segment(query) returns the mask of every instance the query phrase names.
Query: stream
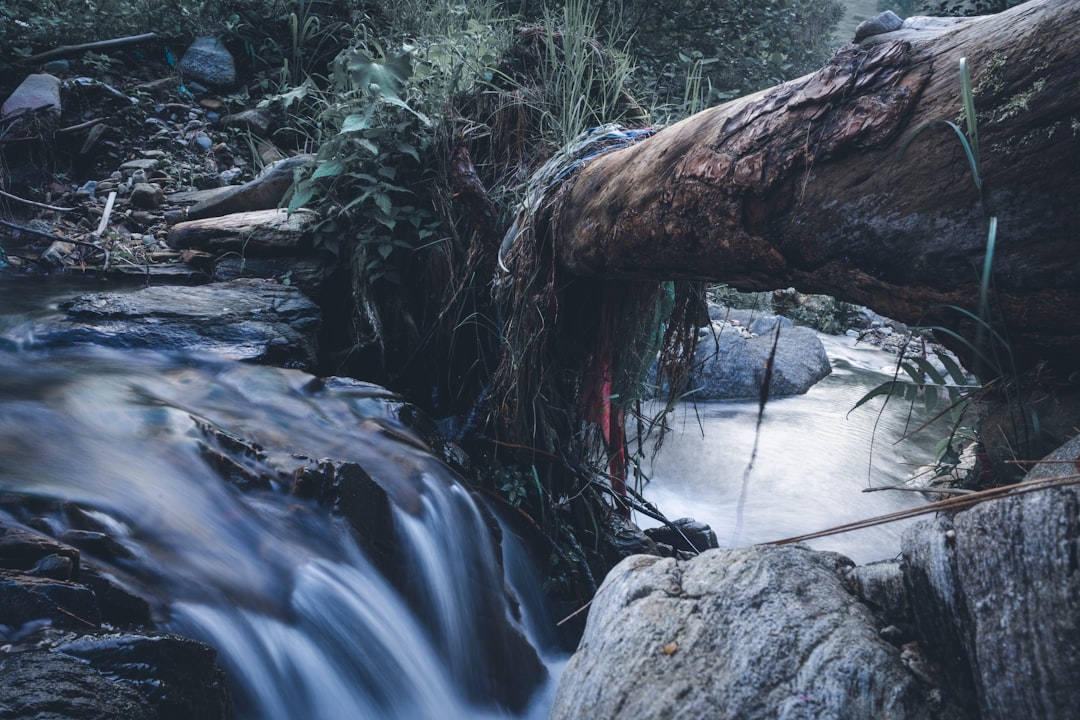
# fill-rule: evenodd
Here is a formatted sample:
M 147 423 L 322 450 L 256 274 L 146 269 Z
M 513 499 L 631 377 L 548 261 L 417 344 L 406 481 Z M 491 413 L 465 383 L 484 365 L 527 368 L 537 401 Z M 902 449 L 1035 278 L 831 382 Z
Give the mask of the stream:
M 80 347 L 46 353 L 28 349 L 0 349 L 0 490 L 75 502 L 125 550 L 114 558 L 93 558 L 112 579 L 151 600 L 158 627 L 205 641 L 217 649 L 232 684 L 238 717 L 250 720 L 545 717 L 565 656 L 555 648 L 535 569 L 513 533 L 503 527 L 501 546 L 492 543 L 490 517 L 453 473 L 396 415 L 398 405 L 377 387 L 351 381 L 321 382 L 302 372 L 178 354 Z M 693 419 L 670 437 L 656 461 L 646 494 L 671 519 L 687 514 L 714 525 L 722 545 L 775 539 L 919 503 L 911 493 L 863 493 L 876 412 L 865 409 L 845 420 L 844 414 L 865 391 L 882 380 L 891 356 L 877 350 L 856 348 L 845 338 L 825 338 L 835 371 L 803 397 L 769 403 L 737 537 L 735 517 L 742 474 L 753 444 L 756 402 L 699 404 L 704 440 Z M 287 492 L 289 473 L 325 458 L 358 465 L 390 497 L 395 576 L 325 507 Z M 896 483 L 911 463 L 926 461 L 927 447 L 892 444 L 903 428 L 904 414 L 898 406 L 878 422 L 871 482 Z M 0 331 L 54 311 L 56 300 L 73 296 L 71 286 L 0 284 Z M 818 541 L 864 562 L 896 553 L 896 526 Z M 519 675 L 528 703 L 513 713 L 497 699 L 500 684 Z M 231 438 L 246 448 L 240 465 L 223 474 L 218 444 Z M 256 476 L 272 477 L 264 488 L 225 481 L 223 475 Z M 538 680 L 519 668 L 534 647 L 540 660 Z M 58 537 L 66 528 L 62 512 L 40 518 Z M 27 521 L 0 503 L 0 523 L 17 526 Z M 507 636 L 528 639 L 518 650 L 505 651 Z
M 668 518 L 692 517 L 713 527 L 721 546 L 754 544 L 785 539 L 923 504 L 927 501 L 918 493 L 895 491 L 862 492 L 869 486 L 899 485 L 919 467 L 932 461 L 941 430 L 933 427 L 901 441 L 908 429 L 917 427 L 927 419 L 919 404 L 913 409 L 903 400 L 890 401 L 879 415 L 881 397 L 853 411 L 856 402 L 871 389 L 892 378 L 896 356 L 870 346 L 857 344 L 853 338 L 821 335 L 833 372 L 802 395 L 769 400 L 757 435 L 758 401 L 714 401 L 682 406 L 673 417 L 674 430 L 647 469 L 651 481 L 644 488 L 644 497 L 658 506 Z M 808 544 L 817 549 L 841 552 L 861 564 L 898 555 L 902 530 L 915 519 L 812 540 Z M 656 522 L 640 518 L 645 527 Z

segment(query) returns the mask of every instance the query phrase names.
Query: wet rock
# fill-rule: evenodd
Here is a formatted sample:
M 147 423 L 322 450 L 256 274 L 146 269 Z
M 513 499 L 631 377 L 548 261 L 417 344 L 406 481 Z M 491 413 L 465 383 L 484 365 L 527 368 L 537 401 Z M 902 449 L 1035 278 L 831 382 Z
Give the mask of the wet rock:
M 15 718 L 38 718 L 50 720 L 84 720 L 88 718 L 123 718 L 127 720 L 157 720 L 158 716 L 149 701 L 138 693 L 135 689 L 107 677 L 82 660 L 62 654 L 39 650 L 6 654 L 0 666 L 0 705 L 5 716 Z
M 699 553 L 705 550 L 719 547 L 717 538 L 715 533 L 709 525 L 690 518 L 680 518 L 671 522 L 671 526 L 665 525 L 653 528 L 646 529 L 645 533 L 656 542 L 670 546 L 675 549 L 693 553 Z
M 87 553 L 91 554 L 100 559 L 112 560 L 132 557 L 130 551 L 106 533 L 97 531 L 76 529 L 71 529 L 66 531 L 61 535 L 61 539 Z
M 31 574 L 41 574 L 33 570 L 47 558 L 63 557 L 77 570 L 80 554 L 76 548 L 64 544 L 44 535 L 16 528 L 0 526 L 0 567 L 16 570 L 27 571 Z M 59 577 L 50 573 L 45 576 L 65 580 L 76 579 L 74 575 Z
M 310 296 L 316 296 L 337 267 L 337 263 L 329 257 L 316 258 L 296 257 L 240 258 L 233 256 L 224 256 L 214 264 L 212 278 L 216 281 L 224 281 L 244 277 L 267 278 L 277 279 L 298 288 Z
M 1073 486 L 1045 490 L 988 501 L 948 518 L 944 516 L 917 524 L 903 534 L 905 576 L 917 623 L 920 644 L 941 664 L 950 685 L 958 689 L 969 706 L 977 705 L 982 718 L 1076 718 L 1074 684 L 1080 669 L 1080 555 L 1080 490 Z M 1025 480 L 1043 479 L 1073 473 L 1080 454 L 1080 439 L 1077 435 L 1025 475 Z
M 67 317 L 43 320 L 33 326 L 31 342 L 43 348 L 83 344 L 175 351 L 205 352 L 226 357 L 296 368 L 313 368 L 316 356 L 316 336 L 320 309 L 297 289 L 264 280 L 242 279 L 196 287 L 151 287 L 129 293 L 97 293 L 81 296 L 63 306 Z M 0 343 L 26 343 L 25 334 L 0 336 Z
M 180 71 L 188 81 L 196 81 L 212 86 L 225 88 L 233 86 L 236 82 L 236 73 L 235 62 L 232 56 L 222 43 L 214 37 L 200 37 L 195 39 L 182 58 L 179 64 Z
M 59 79 L 47 73 L 29 75 L 4 102 L 0 109 L 0 117 L 6 118 L 26 112 L 44 111 L 58 116 L 61 111 L 60 89 L 61 83 Z
M 844 588 L 837 571 L 848 564 L 843 557 L 794 546 L 714 549 L 688 561 L 638 556 L 628 558 L 611 571 L 593 600 L 583 640 L 563 673 L 550 717 L 554 719 L 609 718 L 665 719 L 672 718 L 849 718 L 894 717 L 912 720 L 931 717 L 923 687 L 902 663 L 899 650 L 880 638 L 871 613 Z
M 40 577 L 9 570 L 0 570 L 0 621 L 12 627 L 45 617 L 56 626 L 83 629 L 99 626 L 101 622 L 100 613 L 94 593 L 80 584 L 46 577 Z
M 613 565 L 625 558 L 636 554 L 659 555 L 663 554 L 655 541 L 633 523 L 617 514 L 611 513 L 606 520 L 607 526 L 606 536 L 609 544 L 609 549 L 606 559 L 609 564 Z
M 104 633 L 84 636 L 57 644 L 54 651 L 85 660 L 97 671 L 136 691 L 154 709 L 155 717 L 183 719 L 230 717 L 231 702 L 226 686 L 224 673 L 216 663 L 216 651 L 203 643 L 169 634 L 146 633 Z
M 103 575 L 93 566 L 83 562 L 78 571 L 79 582 L 91 590 L 96 596 L 102 621 L 118 627 L 145 626 L 151 624 L 151 609 L 147 600 L 130 592 Z

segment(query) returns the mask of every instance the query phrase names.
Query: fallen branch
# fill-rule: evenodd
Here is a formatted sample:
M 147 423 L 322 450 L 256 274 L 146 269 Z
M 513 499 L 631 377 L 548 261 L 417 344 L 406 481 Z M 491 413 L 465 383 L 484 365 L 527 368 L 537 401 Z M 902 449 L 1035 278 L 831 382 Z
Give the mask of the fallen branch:
M 908 492 L 931 493 L 946 495 L 969 495 L 976 492 L 968 489 L 952 488 L 914 487 L 899 485 L 885 485 L 865 488 L 861 491 L 865 493 L 889 490 L 901 491 Z
M 58 212 L 72 212 L 78 208 L 69 208 L 54 206 L 25 199 L 2 190 L 0 190 L 0 195 L 11 200 L 23 203 L 32 206 Z
M 98 244 L 57 235 L 29 227 L 24 226 L 8 221 L 0 219 L 0 225 L 21 232 L 44 238 L 56 242 L 65 242 L 94 248 L 99 250 L 103 249 Z
M 43 61 L 59 57 L 64 57 L 88 50 L 100 50 L 136 44 L 157 38 L 157 33 L 151 32 L 143 34 L 81 44 L 60 46 L 51 50 L 22 59 L 22 64 L 36 64 Z

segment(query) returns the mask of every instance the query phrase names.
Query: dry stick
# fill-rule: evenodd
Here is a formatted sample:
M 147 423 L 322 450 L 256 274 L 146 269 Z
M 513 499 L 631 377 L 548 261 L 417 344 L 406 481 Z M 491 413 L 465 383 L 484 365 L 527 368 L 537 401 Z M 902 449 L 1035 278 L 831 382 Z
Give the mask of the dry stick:
M 34 64 L 49 59 L 71 55 L 83 51 L 105 49 L 143 42 L 157 38 L 157 33 L 152 32 L 143 34 L 75 45 L 60 46 L 51 50 L 23 59 L 21 64 Z
M 54 241 L 66 242 L 101 249 L 97 244 L 54 234 L 21 225 L 0 219 L 0 225 L 10 228 L 17 231 L 37 236 Z
M 108 224 L 117 194 L 117 191 L 112 191 L 108 197 L 100 223 L 94 235 L 99 236 L 104 232 Z
M 561 620 L 556 623 L 557 627 L 562 625 L 581 613 L 588 609 L 594 601 L 590 600 L 583 605 L 583 606 Z
M 0 190 L 0 196 L 29 205 L 40 208 L 58 212 L 72 212 L 78 208 L 68 208 L 55 206 L 25 199 L 2 190 Z
M 969 489 L 951 488 L 914 487 L 899 485 L 884 485 L 865 488 L 861 491 L 864 493 L 891 490 L 908 492 L 933 493 L 945 495 L 970 495 L 977 492 Z
M 55 131 L 57 134 L 75 132 L 98 124 L 104 122 L 105 118 L 95 118 L 85 122 L 63 128 L 58 129 Z
M 1057 487 L 1080 484 L 1080 472 L 1053 478 L 1032 480 L 929 503 L 925 505 L 854 522 L 807 534 L 759 544 L 764 545 L 784 545 L 843 533 L 931 513 L 952 510 L 966 509 L 985 501 Z

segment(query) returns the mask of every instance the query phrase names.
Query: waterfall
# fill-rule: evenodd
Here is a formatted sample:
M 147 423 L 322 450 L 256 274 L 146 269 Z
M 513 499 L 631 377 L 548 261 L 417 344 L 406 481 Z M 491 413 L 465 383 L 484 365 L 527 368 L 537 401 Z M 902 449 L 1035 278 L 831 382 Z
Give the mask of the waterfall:
M 523 552 L 455 475 L 396 416 L 397 405 L 382 389 L 356 382 L 324 383 L 297 371 L 186 357 L 83 349 L 60 353 L 0 353 L 0 490 L 76 503 L 125 550 L 116 557 L 93 557 L 110 576 L 151 601 L 160 627 L 215 646 L 232 684 L 238 718 L 446 718 L 523 716 L 530 694 L 543 700 L 544 667 L 526 638 L 525 619 L 535 628 L 542 612 L 527 602 L 534 592 L 509 590 L 524 573 Z M 350 475 L 363 479 L 369 498 L 340 497 L 328 504 L 371 514 L 370 498 L 385 498 L 378 528 L 356 528 L 295 489 L 300 478 L 317 479 L 320 499 Z M 60 504 L 35 519 L 61 536 L 67 520 Z M 28 519 L 10 508 L 0 521 L 16 525 Z M 511 572 L 504 572 L 503 555 L 513 560 Z

